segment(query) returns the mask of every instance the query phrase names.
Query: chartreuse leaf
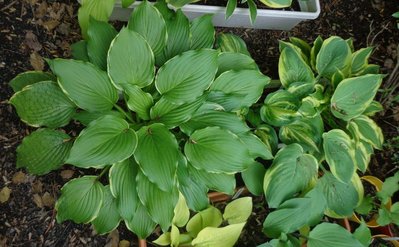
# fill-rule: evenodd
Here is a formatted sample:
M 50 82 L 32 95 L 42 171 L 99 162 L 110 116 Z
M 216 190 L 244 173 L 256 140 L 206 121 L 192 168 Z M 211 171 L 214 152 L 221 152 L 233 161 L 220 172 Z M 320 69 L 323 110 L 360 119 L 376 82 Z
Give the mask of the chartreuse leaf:
M 260 112 L 262 120 L 267 123 L 274 126 L 282 126 L 290 123 L 294 121 L 298 116 L 297 112 L 299 108 L 300 103 L 297 97 L 293 94 L 287 91 L 283 90 L 278 90 L 278 91 L 271 93 L 267 95 L 263 105 Z
M 45 126 L 52 128 L 62 127 L 68 124 L 75 113 L 76 107 L 74 103 L 65 95 L 55 82 L 49 81 L 43 81 L 24 87 L 24 89 L 14 94 L 10 100 L 10 102 L 16 109 L 17 113 L 21 120 L 29 125 L 36 127 Z
M 343 131 L 339 129 L 334 129 L 323 134 L 323 148 L 325 153 L 325 157 L 328 164 L 333 175 L 339 180 L 345 183 L 349 182 L 351 180 L 356 169 L 355 162 L 355 156 L 354 143 L 347 134 Z
M 186 226 L 186 229 L 188 233 L 191 237 L 195 238 L 201 230 L 207 227 L 219 227 L 222 223 L 223 219 L 222 217 L 222 213 L 216 208 L 212 206 L 210 206 L 210 207 L 204 210 L 199 212 L 191 218 L 188 222 Z
M 137 114 L 141 119 L 145 120 L 149 120 L 150 118 L 150 109 L 153 105 L 153 99 L 151 95 L 151 94 L 145 92 L 139 87 L 135 85 L 126 84 L 125 86 L 124 84 L 124 91 L 127 97 L 127 105 L 129 109 L 137 113 Z
M 385 179 L 384 183 L 383 183 L 381 191 L 377 192 L 377 195 L 383 204 L 386 204 L 393 195 L 398 191 L 399 191 L 399 172 L 396 172 L 394 176 L 390 177 Z
M 178 247 L 179 245 L 180 237 L 180 233 L 178 227 L 173 224 L 172 223 L 171 229 L 171 233 L 170 237 L 171 241 L 171 247 Z
M 99 234 L 104 234 L 110 232 L 116 228 L 119 224 L 121 218 L 118 211 L 116 199 L 113 196 L 110 189 L 110 185 L 104 187 L 103 192 L 104 193 L 103 198 L 103 202 L 100 210 L 97 217 L 92 221 L 95 231 Z
M 133 218 L 139 201 L 136 189 L 136 178 L 138 171 L 138 166 L 132 158 L 130 158 L 118 163 L 112 165 L 109 173 L 109 177 L 110 189 L 112 194 L 115 198 L 117 208 L 120 215 L 124 220 L 129 220 Z
M 120 112 L 112 110 L 105 112 L 94 112 L 80 111 L 74 114 L 73 119 L 78 121 L 82 124 L 86 126 L 91 122 L 97 119 L 106 115 L 112 115 L 116 117 L 124 119 L 122 118 L 126 117 Z
M 245 171 L 241 172 L 241 175 L 244 182 L 249 191 L 254 195 L 259 196 L 263 194 L 263 181 L 266 170 L 262 164 L 258 162 L 255 162 L 249 166 Z
M 343 183 L 336 178 L 329 172 L 327 172 L 318 181 L 316 186 L 322 190 L 327 202 L 327 209 L 326 214 L 336 218 L 341 218 L 346 217 L 352 215 L 354 210 L 362 199 L 363 193 L 363 188 L 359 178 L 356 174 L 351 181 L 347 183 Z
M 190 175 L 193 179 L 193 180 L 205 185 L 209 188 L 216 191 L 222 192 L 226 194 L 232 195 L 234 192 L 235 187 L 236 189 L 236 183 L 235 176 L 232 174 L 220 173 L 211 173 L 204 170 L 194 168 L 191 164 L 188 164 L 188 168 Z
M 117 31 L 115 29 L 112 25 L 102 21 L 98 21 L 94 18 L 90 18 L 87 33 L 88 38 L 87 41 L 87 53 L 89 58 L 91 62 L 98 67 L 103 70 L 107 70 L 107 56 L 108 50 L 112 41 L 115 37 L 117 35 Z
M 135 0 L 122 0 L 122 7 L 125 8 L 129 7 L 131 4 L 135 2 Z
M 252 198 L 250 197 L 241 197 L 243 198 L 236 199 L 231 202 L 225 207 L 223 217 L 224 220 L 227 220 L 230 225 L 232 224 L 245 223 L 250 215 L 251 215 L 252 209 Z
M 269 207 L 276 208 L 285 200 L 292 197 L 296 193 L 305 190 L 316 176 L 317 178 L 318 164 L 316 158 L 309 154 L 305 154 L 303 148 L 298 144 L 290 144 L 279 151 L 276 155 L 272 165 L 266 172 L 264 179 L 263 187 Z
M 213 44 L 215 40 L 215 30 L 212 22 L 213 16 L 212 14 L 206 14 L 196 18 L 192 21 L 190 26 L 191 36 L 191 49 L 196 50 L 194 49 L 209 48 L 213 48 Z
M 40 71 L 28 71 L 19 74 L 9 82 L 9 84 L 12 88 L 15 93 L 23 89 L 25 86 L 34 84 L 35 83 L 43 81 L 56 81 L 56 80 L 55 76 L 49 73 Z
M 174 217 L 172 223 L 177 226 L 180 227 L 181 227 L 185 226 L 188 221 L 190 216 L 190 212 L 186 202 L 185 198 L 183 194 L 179 192 L 179 199 L 176 206 L 174 210 Z
M 365 111 L 372 101 L 376 94 L 379 87 L 380 87 L 382 80 L 382 75 L 376 74 L 367 74 L 367 75 L 346 79 L 341 82 L 336 89 L 331 99 L 331 110 L 334 116 L 341 119 L 347 121 L 353 118 L 358 116 Z
M 246 223 L 241 223 L 237 224 L 234 224 L 223 227 L 218 228 L 214 227 L 207 227 L 200 231 L 195 239 L 193 239 L 192 244 L 195 247 L 219 246 L 232 247 L 236 243 L 245 224 Z
M 356 130 L 356 133 L 360 139 L 371 144 L 374 148 L 381 149 L 382 149 L 382 146 L 384 139 L 381 128 L 371 119 L 369 117 L 362 115 L 352 119 L 348 124 L 350 125 L 354 125 L 354 129 Z
M 307 245 L 310 247 L 333 247 L 337 246 L 344 247 L 363 247 L 363 245 L 349 232 L 347 230 L 336 224 L 330 223 L 321 223 L 314 228 L 310 233 L 308 237 Z
M 237 6 L 237 0 L 228 0 L 227 3 L 226 7 L 226 11 L 225 16 L 226 20 L 232 15 Z
M 202 50 L 192 50 L 175 57 L 167 62 L 159 70 L 155 82 L 156 87 L 160 94 L 162 94 L 165 99 L 176 104 L 183 104 L 192 101 L 203 94 L 204 90 L 208 88 L 214 79 L 217 69 L 217 51 L 204 49 Z M 201 63 L 201 67 L 197 65 Z
M 104 191 L 103 193 L 104 187 L 98 180 L 98 176 L 82 176 L 84 177 L 73 179 L 64 185 L 61 190 L 61 195 L 54 206 L 57 211 L 57 215 L 56 218 L 58 223 L 68 220 L 72 220 L 76 223 L 88 223 L 95 219 L 99 213 L 103 203 Z
M 351 73 L 353 75 L 357 74 L 366 68 L 368 64 L 368 60 L 373 50 L 373 48 L 371 47 L 366 47 L 368 48 L 363 48 L 357 51 L 352 54 Z
M 137 235 L 140 239 L 146 239 L 154 230 L 157 224 L 151 218 L 145 206 L 140 202 L 139 202 L 137 206 L 136 210 L 132 219 L 128 220 L 125 219 L 125 223 L 127 228 Z
M 190 25 L 189 21 L 180 8 L 179 10 L 172 14 L 173 18 L 167 18 L 164 13 L 161 12 L 164 16 L 166 22 L 167 34 L 168 39 L 166 45 L 163 49 L 161 54 L 155 57 L 157 66 L 161 66 L 167 61 L 177 55 L 189 50 L 191 44 L 190 29 Z
M 92 17 L 97 20 L 107 22 L 113 10 L 115 0 L 83 0 L 85 1 L 81 1 L 81 5 L 78 12 L 78 18 L 80 27 L 82 32 L 82 36 L 86 38 L 87 36 L 87 31 L 89 24 L 90 17 Z
M 78 107 L 91 112 L 102 112 L 111 110 L 113 106 L 118 100 L 118 95 L 117 91 L 110 81 L 106 73 L 89 63 L 75 60 L 61 59 L 56 59 L 48 61 L 52 71 L 57 75 L 59 84 L 62 89 L 67 95 Z
M 128 24 L 128 28 L 142 35 L 147 42 L 150 46 L 155 56 L 160 55 L 166 44 L 167 39 L 167 35 L 166 24 L 160 12 L 151 4 L 147 1 L 143 1 L 140 5 L 135 8 L 131 16 Z
M 280 8 L 289 7 L 291 5 L 292 1 L 293 0 L 260 0 L 260 1 L 269 7 L 274 8 Z
M 95 167 L 103 167 L 106 165 L 122 161 L 130 157 L 136 149 L 137 143 L 137 136 L 134 130 L 130 129 L 128 123 L 122 119 L 111 115 L 107 115 L 90 123 L 88 127 L 81 132 L 75 141 L 71 150 L 69 157 L 65 162 L 82 168 Z
M 166 232 L 164 233 L 157 238 L 156 240 L 152 241 L 154 243 L 161 246 L 170 246 L 171 242 L 171 232 Z
M 250 132 L 245 133 L 241 134 L 238 135 L 240 139 L 241 139 L 248 148 L 250 155 L 255 159 L 259 157 L 263 158 L 261 159 L 269 160 L 273 159 L 273 156 L 270 150 L 266 144 L 261 141 L 258 137 Z
M 144 38 L 139 34 L 127 28 L 123 28 L 112 42 L 108 52 L 108 74 L 115 86 L 119 89 L 123 89 L 125 84 L 135 85 L 141 88 L 147 86 L 152 83 L 155 73 L 154 60 L 154 56 L 150 46 Z
M 231 52 L 244 54 L 250 56 L 250 54 L 247 49 L 247 47 L 244 41 L 238 36 L 233 34 L 225 33 L 220 33 L 217 37 L 216 43 L 218 48 L 223 52 Z
M 350 48 L 345 40 L 337 36 L 332 36 L 324 41 L 317 56 L 316 61 L 316 69 L 319 74 L 328 78 L 331 78 L 334 73 L 339 70 L 342 71 L 346 71 L 349 67 L 351 63 L 352 54 Z
M 363 247 L 369 247 L 371 243 L 372 239 L 371 232 L 369 228 L 367 226 L 363 219 L 359 226 L 355 231 L 353 234 L 354 237 L 361 243 L 362 243 Z
M 164 191 L 170 191 L 175 189 L 175 177 L 178 164 L 178 144 L 175 137 L 163 124 L 156 123 L 151 125 L 142 127 L 138 132 L 138 145 L 134 155 L 135 158 L 145 176 L 160 189 Z
M 60 131 L 48 129 L 40 129 L 33 132 L 28 136 L 26 136 L 16 150 L 17 154 L 17 160 L 16 164 L 18 168 L 24 167 L 28 169 L 29 173 L 40 175 L 45 174 L 60 167 L 68 157 L 72 144 L 70 136 Z
M 311 69 L 302 57 L 301 52 L 298 48 L 292 45 L 286 45 L 283 49 L 280 55 L 279 64 L 279 75 L 282 85 L 289 91 L 295 95 L 302 98 L 310 93 L 314 90 L 314 86 L 315 80 L 314 75 Z
M 208 98 L 209 101 L 217 103 L 224 107 L 226 111 L 234 111 L 239 110 L 244 107 L 249 107 L 259 100 L 263 92 L 264 87 L 270 82 L 270 78 L 262 74 L 256 70 L 242 70 L 240 71 L 228 71 L 220 75 L 210 86 L 210 94 Z
M 217 75 L 219 75 L 226 71 L 233 70 L 239 71 L 240 70 L 258 70 L 258 67 L 254 60 L 249 56 L 241 53 L 231 52 L 221 52 L 218 57 L 218 70 Z
M 137 178 L 137 190 L 140 200 L 148 211 L 149 215 L 150 215 L 152 220 L 157 223 L 161 226 L 163 232 L 166 232 L 171 225 L 174 214 L 174 209 L 178 200 L 179 195 L 176 187 L 171 188 L 170 191 L 166 192 L 158 188 L 156 184 L 150 182 L 150 180 L 141 172 L 139 172 Z
M 245 146 L 236 135 L 229 131 L 216 127 L 209 127 L 194 132 L 186 143 L 184 149 L 188 161 L 197 169 L 203 169 L 209 172 L 224 173 L 228 173 L 232 174 L 246 169 L 252 162 L 249 152 Z

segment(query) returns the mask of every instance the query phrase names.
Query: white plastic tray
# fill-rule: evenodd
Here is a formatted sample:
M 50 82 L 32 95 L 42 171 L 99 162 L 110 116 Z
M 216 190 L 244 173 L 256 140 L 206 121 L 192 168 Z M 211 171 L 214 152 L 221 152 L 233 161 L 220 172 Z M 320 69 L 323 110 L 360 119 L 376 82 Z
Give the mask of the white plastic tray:
M 211 13 L 214 14 L 213 20 L 214 26 L 229 27 L 237 27 L 248 28 L 263 29 L 286 30 L 290 30 L 300 22 L 305 20 L 316 19 L 320 13 L 320 4 L 319 0 L 298 0 L 301 11 L 270 10 L 268 9 L 258 9 L 256 21 L 254 25 L 251 24 L 249 16 L 249 10 L 245 8 L 236 8 L 232 16 L 227 20 L 225 18 L 225 7 L 190 4 L 186 5 L 182 9 L 189 19 L 192 19 L 202 15 Z M 115 20 L 128 21 L 132 10 L 136 6 L 141 3 L 141 1 L 137 1 L 127 9 L 122 8 L 120 0 L 117 0 L 110 20 Z

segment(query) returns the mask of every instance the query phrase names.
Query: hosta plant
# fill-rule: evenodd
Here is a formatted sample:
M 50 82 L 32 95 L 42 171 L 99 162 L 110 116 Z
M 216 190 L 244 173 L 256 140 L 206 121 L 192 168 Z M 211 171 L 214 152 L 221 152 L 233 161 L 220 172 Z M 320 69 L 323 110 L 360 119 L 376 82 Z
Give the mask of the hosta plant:
M 31 126 L 40 128 L 24 138 L 17 150 L 17 166 L 26 168 L 30 173 L 40 175 L 59 168 L 65 163 L 84 169 L 95 168 L 87 171 L 86 175 L 71 180 L 62 187 L 60 196 L 56 204 L 57 221 L 73 220 L 78 223 L 91 223 L 99 234 L 111 232 L 123 220 L 127 227 L 141 238 L 146 238 L 158 224 L 165 233 L 172 225 L 179 196 L 184 199 L 191 210 L 200 211 L 209 207 L 207 193 L 210 189 L 230 194 L 234 194 L 236 173 L 246 170 L 258 158 L 271 160 L 272 156 L 265 144 L 253 133 L 242 117 L 241 111 L 247 109 L 261 97 L 264 88 L 269 82 L 269 78 L 261 73 L 251 57 L 234 49 L 246 47 L 234 45 L 234 36 L 218 37 L 218 49 L 213 49 L 215 32 L 209 16 L 202 16 L 190 22 L 179 9 L 175 12 L 162 3 L 152 5 L 145 1 L 135 9 L 127 26 L 118 31 L 109 24 L 91 17 L 88 23 L 86 38 L 72 45 L 73 59 L 52 59 L 47 61 L 53 74 L 41 72 L 26 72 L 19 75 L 9 83 L 15 92 L 10 101 L 21 120 Z M 63 130 L 72 121 L 82 130 L 77 134 Z

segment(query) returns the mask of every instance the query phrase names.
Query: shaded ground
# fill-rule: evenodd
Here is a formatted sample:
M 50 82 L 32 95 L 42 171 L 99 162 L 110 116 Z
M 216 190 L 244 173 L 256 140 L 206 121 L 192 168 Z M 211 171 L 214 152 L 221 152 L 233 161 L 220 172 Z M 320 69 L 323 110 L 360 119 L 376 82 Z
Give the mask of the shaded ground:
M 7 102 L 13 92 L 7 83 L 17 74 L 26 70 L 39 69 L 47 69 L 42 57 L 69 57 L 69 45 L 80 38 L 76 15 L 77 7 L 76 0 L 0 0 L 0 165 L 0 190 L 6 187 L 11 190 L 11 197 L 5 202 L 0 204 L 0 246 L 105 246 L 113 246 L 123 239 L 129 240 L 131 246 L 135 245 L 134 236 L 122 227 L 118 228 L 119 232 L 109 236 L 96 236 L 88 225 L 77 225 L 70 222 L 59 224 L 55 222 L 54 202 L 62 185 L 72 177 L 77 177 L 82 173 L 72 167 L 64 167 L 59 171 L 40 177 L 27 175 L 25 170 L 15 169 L 15 150 L 22 138 L 32 130 L 19 121 L 13 109 Z M 317 20 L 304 22 L 289 32 L 245 29 L 217 29 L 226 32 L 232 32 L 240 36 L 246 41 L 250 51 L 264 73 L 277 79 L 278 49 L 278 40 L 296 36 L 311 42 L 319 35 L 326 37 L 338 34 L 344 38 L 353 38 L 355 47 L 359 48 L 371 45 L 376 47 L 370 62 L 381 65 L 383 73 L 390 74 L 396 64 L 397 46 L 399 42 L 399 32 L 396 28 L 396 22 L 390 15 L 399 10 L 399 1 L 367 0 L 348 1 L 342 0 L 322 1 L 322 14 Z M 383 97 L 386 109 L 377 119 L 383 130 L 387 143 L 384 150 L 375 156 L 370 167 L 370 173 L 382 179 L 393 174 L 399 167 L 399 141 L 394 138 L 398 136 L 399 108 L 395 103 L 389 104 L 389 98 Z M 264 237 L 259 231 L 266 213 L 260 201 L 256 209 L 257 215 L 250 218 L 239 245 L 244 246 L 254 246 L 260 243 Z M 385 85 L 389 83 L 388 76 Z

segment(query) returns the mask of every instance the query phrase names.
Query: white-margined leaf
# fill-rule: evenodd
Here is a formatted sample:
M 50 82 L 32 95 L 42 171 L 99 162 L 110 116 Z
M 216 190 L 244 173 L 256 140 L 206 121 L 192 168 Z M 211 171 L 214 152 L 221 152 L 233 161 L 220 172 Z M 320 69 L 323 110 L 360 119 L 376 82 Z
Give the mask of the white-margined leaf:
M 206 14 L 196 18 L 192 21 L 190 26 L 191 36 L 191 49 L 212 48 L 213 48 L 213 44 L 215 40 L 215 30 L 212 22 L 213 16 L 213 14 Z
M 352 119 L 348 124 L 351 125 L 355 125 L 356 133 L 360 139 L 364 141 L 369 143 L 378 149 L 382 149 L 382 145 L 384 141 L 384 139 L 381 128 L 371 119 L 369 117 L 362 115 Z
M 99 21 L 102 21 L 107 22 L 112 13 L 115 2 L 115 0 L 83 0 L 85 1 L 81 1 L 81 6 L 79 7 L 78 16 L 79 23 L 83 37 L 87 38 L 87 31 L 89 24 L 90 17 L 91 17 Z
M 150 109 L 153 105 L 153 99 L 151 95 L 151 94 L 145 92 L 139 87 L 135 85 L 129 85 L 124 85 L 124 91 L 127 97 L 127 105 L 129 109 L 137 113 L 140 118 L 144 120 L 149 120 L 150 118 Z
M 241 53 L 231 52 L 221 52 L 218 57 L 218 70 L 217 74 L 218 76 L 223 73 L 227 71 L 234 70 L 238 71 L 241 70 L 258 70 L 258 67 L 255 61 L 249 56 Z
M 310 247 L 334 247 L 338 246 L 343 247 L 363 247 L 363 245 L 348 231 L 344 228 L 336 224 L 330 223 L 322 223 L 318 225 L 309 233 L 307 245 Z
M 55 76 L 49 73 L 40 71 L 28 71 L 19 74 L 10 81 L 9 84 L 12 88 L 15 93 L 23 89 L 25 86 L 34 84 L 35 83 L 43 81 L 56 81 L 56 80 Z
M 368 48 L 364 48 L 360 49 L 352 54 L 351 70 L 351 74 L 354 75 L 359 73 L 363 70 L 368 66 L 368 60 L 373 50 L 373 48 L 371 47 L 366 47 Z
M 250 54 L 247 49 L 246 43 L 238 36 L 233 34 L 227 33 L 222 33 L 217 36 L 217 38 L 216 43 L 218 48 L 223 52 L 228 52 L 241 53 L 250 56 Z
M 125 220 L 126 227 L 131 231 L 137 235 L 140 239 L 146 239 L 154 231 L 157 224 L 153 221 L 146 208 L 140 201 L 134 213 L 134 214 L 133 218 L 129 220 Z

